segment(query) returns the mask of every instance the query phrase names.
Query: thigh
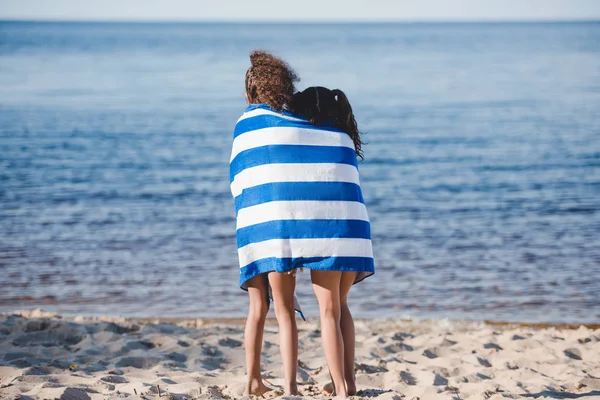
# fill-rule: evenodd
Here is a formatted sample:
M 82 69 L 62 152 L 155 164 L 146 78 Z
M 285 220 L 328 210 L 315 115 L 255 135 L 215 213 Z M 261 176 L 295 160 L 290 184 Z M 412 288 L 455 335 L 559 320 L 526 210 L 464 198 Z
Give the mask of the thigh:
M 251 279 L 246 282 L 249 296 L 252 303 L 259 302 L 268 304 L 269 300 L 268 287 L 268 282 L 266 274 L 261 274 Z
M 279 303 L 288 307 L 294 307 L 294 296 L 296 280 L 295 274 L 275 272 L 270 272 L 268 275 L 268 282 L 271 287 L 273 299 L 276 305 Z
M 357 272 L 342 272 L 341 280 L 340 285 L 340 296 L 342 303 L 346 302 L 350 290 L 355 281 L 358 274 Z
M 340 287 L 342 272 L 338 271 L 331 271 L 311 270 L 311 279 L 314 291 L 321 308 L 325 307 L 328 308 L 332 307 L 338 309 L 340 304 Z

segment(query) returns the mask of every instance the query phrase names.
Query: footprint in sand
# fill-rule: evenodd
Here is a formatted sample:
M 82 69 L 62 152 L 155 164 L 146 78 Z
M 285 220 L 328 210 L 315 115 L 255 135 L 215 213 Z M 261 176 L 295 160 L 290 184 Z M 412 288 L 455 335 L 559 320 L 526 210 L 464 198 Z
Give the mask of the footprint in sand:
M 104 382 L 111 383 L 115 384 L 128 383 L 128 381 L 124 376 L 114 375 L 106 375 L 108 376 L 101 377 L 100 380 Z
M 125 354 L 126 353 L 130 351 L 139 350 L 147 350 L 155 348 L 157 346 L 153 343 L 148 341 L 131 341 L 127 343 L 121 348 L 121 353 Z
M 403 351 L 412 351 L 415 349 L 411 346 L 406 344 L 401 342 L 402 343 L 395 343 L 387 346 L 383 349 L 388 353 L 393 353 L 393 354 L 402 352 Z
M 363 364 L 356 363 L 355 368 L 356 371 L 361 371 L 366 373 L 367 374 L 371 374 L 381 372 L 388 372 L 388 369 L 383 366 L 378 366 Z
M 441 342 L 440 347 L 450 347 L 458 343 L 458 342 L 450 340 L 446 338 Z
M 438 374 L 435 374 L 434 376 L 434 380 L 433 385 L 436 386 L 447 386 L 449 381 L 444 377 Z
M 575 360 L 582 360 L 582 355 L 579 349 L 573 348 L 569 348 L 564 350 L 564 354 L 568 357 Z
M 438 351 L 434 348 L 430 349 L 427 349 L 421 354 L 428 358 L 433 359 L 437 358 L 438 357 L 437 352 Z
M 169 359 L 178 362 L 184 363 L 186 362 L 188 357 L 185 355 L 180 353 L 174 352 L 172 352 L 167 355 L 168 360 Z
M 494 349 L 498 351 L 499 351 L 504 349 L 500 346 L 494 343 L 490 343 L 492 342 L 488 343 L 485 343 L 484 346 L 485 349 Z
M 239 347 L 242 345 L 242 342 L 238 340 L 229 337 L 225 339 L 220 339 L 218 343 L 220 346 L 232 348 Z
M 202 347 L 202 354 L 207 355 L 205 356 L 217 357 L 222 355 L 223 354 L 221 350 L 219 350 L 216 346 L 208 344 L 204 344 L 200 347 Z
M 417 381 L 415 377 L 410 373 L 405 371 L 400 372 L 400 374 L 402 381 L 403 381 L 408 385 L 414 386 L 417 385 Z
M 395 340 L 404 341 L 402 340 L 414 338 L 414 335 L 409 333 L 403 332 L 398 332 L 393 335 L 392 339 Z
M 114 366 L 118 368 L 131 367 L 141 369 L 149 369 L 157 365 L 162 359 L 155 357 L 122 357 Z
M 493 366 L 492 365 L 487 359 L 481 357 L 477 357 L 477 360 L 481 366 L 489 368 Z

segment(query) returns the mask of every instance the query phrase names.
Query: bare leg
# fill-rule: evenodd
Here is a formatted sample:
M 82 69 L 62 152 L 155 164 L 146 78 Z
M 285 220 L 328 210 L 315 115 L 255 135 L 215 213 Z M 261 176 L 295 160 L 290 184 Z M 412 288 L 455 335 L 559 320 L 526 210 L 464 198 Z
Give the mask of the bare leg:
M 342 273 L 337 271 L 327 271 L 311 270 L 311 278 L 314 290 L 319 304 L 321 323 L 322 338 L 325 355 L 334 387 L 336 395 L 345 398 L 348 396 L 344 377 L 344 346 L 340 324 L 341 315 L 340 294 L 340 285 Z
M 348 293 L 356 278 L 357 273 L 353 272 L 343 272 L 340 284 L 340 291 L 341 313 L 340 323 L 342 336 L 344 344 L 344 369 L 345 381 L 349 397 L 357 393 L 355 379 L 355 335 L 354 322 L 347 303 Z M 334 388 L 333 383 L 329 382 L 323 388 L 324 391 L 330 394 L 334 392 Z
M 248 290 L 250 302 L 248 317 L 246 321 L 245 330 L 245 342 L 247 377 L 247 384 L 244 395 L 255 395 L 260 396 L 271 389 L 266 386 L 262 381 L 260 364 L 265 322 L 268 311 L 268 295 L 267 280 L 265 275 L 260 275 L 248 281 Z
M 279 326 L 280 348 L 284 369 L 284 392 L 288 395 L 298 395 L 298 391 L 296 377 L 297 379 L 298 349 L 298 336 L 294 306 L 295 274 L 272 272 L 267 275 L 271 286 L 275 311 Z
M 356 395 L 355 368 L 355 330 L 353 318 L 347 303 L 348 294 L 358 274 L 354 272 L 343 272 L 342 275 L 340 289 L 341 313 L 341 318 L 340 323 L 344 346 L 344 363 L 345 381 L 349 396 Z

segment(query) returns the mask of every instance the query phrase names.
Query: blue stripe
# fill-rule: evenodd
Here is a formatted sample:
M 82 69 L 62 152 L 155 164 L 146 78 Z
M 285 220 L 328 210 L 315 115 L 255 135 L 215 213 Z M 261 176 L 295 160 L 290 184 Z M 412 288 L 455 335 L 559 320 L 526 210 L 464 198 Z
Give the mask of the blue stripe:
M 240 121 L 236 124 L 234 131 L 234 139 L 240 135 L 250 131 L 266 128 L 275 127 L 289 127 L 305 129 L 330 131 L 342 134 L 347 134 L 336 128 L 328 126 L 318 126 L 313 124 L 306 120 L 298 121 L 286 119 L 275 115 L 260 115 L 253 117 L 247 118 Z
M 367 272 L 374 273 L 374 262 L 373 258 L 367 257 L 315 257 L 311 258 L 269 258 L 258 260 L 240 269 L 240 287 L 245 289 L 245 283 L 250 279 L 263 273 L 276 271 L 279 272 L 287 272 L 295 268 L 304 267 L 309 269 L 339 271 L 346 272 Z
M 370 225 L 368 221 L 360 220 L 336 220 L 317 219 L 313 220 L 278 220 L 266 222 L 254 225 L 237 230 L 237 240 L 238 248 L 253 243 L 274 239 L 306 239 L 329 238 L 350 238 L 371 239 L 370 232 Z
M 242 194 L 235 198 L 235 202 L 236 212 L 243 208 L 252 206 L 272 201 L 355 201 L 365 204 L 360 186 L 354 183 L 342 182 L 280 182 L 260 185 L 245 189 Z
M 269 145 L 250 149 L 240 152 L 232 161 L 230 165 L 230 182 L 232 182 L 234 177 L 239 173 L 245 169 L 261 165 L 279 163 L 335 163 L 352 165 L 357 167 L 357 158 L 354 150 L 348 147 L 336 146 L 318 146 L 296 145 Z

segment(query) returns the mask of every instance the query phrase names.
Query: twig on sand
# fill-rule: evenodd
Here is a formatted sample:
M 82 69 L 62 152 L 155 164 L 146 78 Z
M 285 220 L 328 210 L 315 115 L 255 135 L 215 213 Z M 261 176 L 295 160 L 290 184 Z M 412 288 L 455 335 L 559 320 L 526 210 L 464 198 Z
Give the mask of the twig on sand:
M 161 393 L 159 385 L 157 385 L 158 396 L 161 397 Z

